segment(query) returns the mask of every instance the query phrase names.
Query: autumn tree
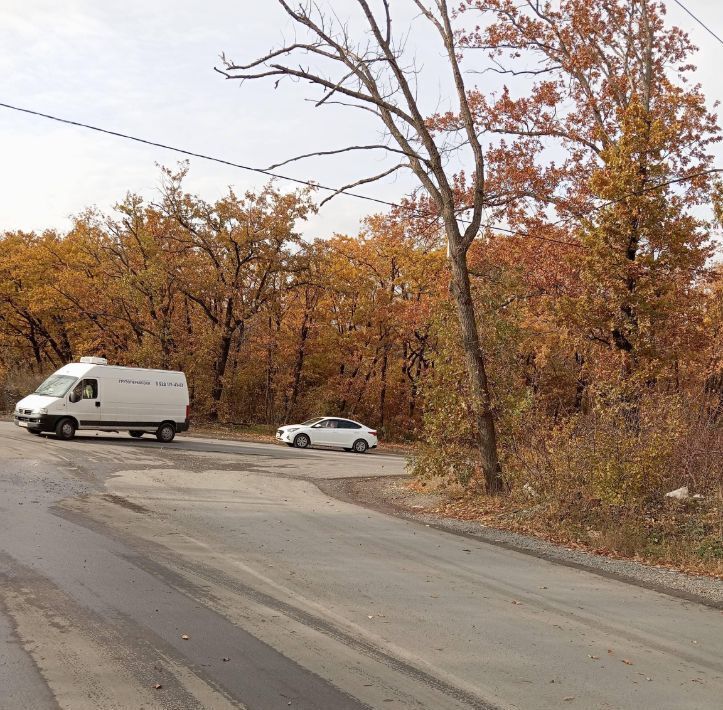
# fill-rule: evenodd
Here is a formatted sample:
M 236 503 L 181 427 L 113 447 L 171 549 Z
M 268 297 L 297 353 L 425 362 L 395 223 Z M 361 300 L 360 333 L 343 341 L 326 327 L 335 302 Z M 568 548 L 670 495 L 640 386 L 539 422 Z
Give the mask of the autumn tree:
M 463 7 L 468 27 L 493 14 L 497 21 L 467 33 L 460 41 L 468 52 L 483 51 L 490 60 L 489 69 L 517 82 L 517 95 L 507 86 L 494 99 L 478 94 L 470 99 L 479 129 L 507 136 L 507 152 L 515 155 L 517 166 L 510 166 L 507 155 L 495 155 L 490 169 L 502 183 L 514 183 L 531 198 L 506 213 L 511 223 L 534 234 L 576 242 L 579 248 L 562 250 L 582 285 L 563 306 L 562 317 L 578 325 L 586 340 L 613 353 L 623 378 L 650 379 L 665 360 L 670 364 L 695 311 L 692 286 L 703 271 L 710 252 L 709 228 L 697 209 L 709 201 L 712 168 L 710 146 L 719 139 L 716 117 L 707 110 L 701 88 L 689 81 L 693 48 L 684 32 L 664 25 L 664 6 L 649 0 L 615 0 L 594 4 L 579 0 L 566 0 L 558 4 L 528 0 L 468 0 Z
M 233 192 L 212 204 L 183 191 L 182 183 L 185 168 L 176 173 L 166 171 L 160 208 L 165 218 L 174 222 L 178 229 L 174 235 L 172 249 L 174 257 L 172 268 L 177 275 L 182 293 L 199 308 L 213 333 L 213 374 L 210 394 L 211 404 L 209 412 L 211 419 L 217 419 L 224 388 L 224 379 L 234 339 L 243 338 L 247 323 L 276 293 L 283 283 L 283 276 L 290 258 L 290 247 L 299 243 L 299 234 L 295 231 L 297 221 L 305 218 L 311 209 L 307 193 L 284 194 L 269 186 L 257 193 L 247 192 L 242 198 Z
M 458 43 L 447 1 L 412 0 L 410 6 L 436 37 L 444 60 L 452 96 L 461 122 L 455 135 L 434 134 L 426 121 L 424 105 L 435 104 L 440 97 L 429 94 L 425 76 L 405 51 L 405 36 L 394 33 L 390 3 L 385 0 L 377 13 L 367 0 L 354 1 L 365 22 L 365 35 L 358 41 L 351 36 L 349 25 L 329 9 L 326 13 L 314 4 L 293 6 L 284 0 L 278 2 L 303 38 L 286 44 L 253 61 L 239 63 L 224 57 L 220 74 L 233 81 L 292 79 L 310 83 L 319 90 L 316 106 L 348 106 L 372 115 L 386 134 L 388 142 L 354 145 L 315 154 L 379 150 L 399 161 L 375 176 L 363 177 L 340 191 L 375 181 L 400 170 L 412 171 L 443 225 L 448 247 L 451 288 L 456 306 L 474 406 L 473 411 L 481 467 L 489 492 L 500 489 L 501 475 L 491 390 L 470 285 L 467 254 L 482 225 L 484 210 L 490 198 L 486 186 L 484 151 L 460 64 Z M 469 184 L 470 200 L 457 189 L 460 180 Z M 461 166 L 471 166 L 467 179 L 460 176 Z
M 46 359 L 55 364 L 64 363 L 72 357 L 73 349 L 70 341 L 72 325 L 67 318 L 64 307 L 67 303 L 60 301 L 54 287 L 57 275 L 49 250 L 61 245 L 60 235 L 50 230 L 39 236 L 33 233 L 16 232 L 4 234 L 0 243 L 0 328 L 5 337 L 30 346 L 33 362 L 40 367 Z

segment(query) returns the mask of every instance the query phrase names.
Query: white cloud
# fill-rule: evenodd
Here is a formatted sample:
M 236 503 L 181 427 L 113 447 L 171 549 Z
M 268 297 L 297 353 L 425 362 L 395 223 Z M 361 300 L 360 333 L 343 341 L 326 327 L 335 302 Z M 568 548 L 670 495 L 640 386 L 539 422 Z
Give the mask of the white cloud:
M 364 113 L 317 109 L 303 99 L 308 87 L 289 84 L 275 91 L 270 83 L 237 84 L 226 82 L 211 70 L 221 50 L 237 58 L 254 57 L 291 34 L 286 19 L 274 1 L 210 0 L 202 4 L 166 0 L 101 3 L 90 0 L 1 0 L 0 5 L 0 69 L 3 79 L 0 101 L 60 115 L 254 166 L 264 166 L 303 152 L 341 146 L 350 140 L 365 143 L 377 128 Z M 178 155 L 0 109 L 0 192 L 3 198 L 0 228 L 68 227 L 68 216 L 93 203 L 106 210 L 129 190 L 152 197 L 158 181 L 157 162 L 173 166 Z M 284 173 L 336 186 L 382 169 L 380 155 L 350 154 L 332 159 L 308 161 L 283 168 Z M 717 59 L 721 46 L 672 2 L 668 20 L 685 28 L 700 47 L 698 77 L 711 100 L 723 98 Z M 241 189 L 263 185 L 264 177 L 194 159 L 188 185 L 212 200 L 232 184 Z M 331 203 L 303 229 L 308 234 L 354 231 L 361 216 L 375 210 L 373 205 L 341 197 Z M 396 200 L 416 184 L 410 176 L 359 190 L 389 200 Z M 723 4 L 712 0 L 686 0 L 689 7 L 715 28 L 723 29 Z M 433 72 L 426 86 L 436 86 L 440 52 L 419 40 L 417 50 L 427 72 Z M 396 27 L 412 21 L 409 9 Z M 723 147 L 717 153 L 723 165 Z

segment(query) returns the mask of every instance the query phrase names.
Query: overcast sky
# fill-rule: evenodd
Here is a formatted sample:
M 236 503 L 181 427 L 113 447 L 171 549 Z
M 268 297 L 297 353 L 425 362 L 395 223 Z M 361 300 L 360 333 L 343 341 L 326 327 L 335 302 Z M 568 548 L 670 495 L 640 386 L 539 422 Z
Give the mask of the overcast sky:
M 208 0 L 204 3 L 174 0 L 126 0 L 122 3 L 83 0 L 0 0 L 0 102 L 13 104 L 247 164 L 262 167 L 302 152 L 342 147 L 350 137 L 356 142 L 376 142 L 363 114 L 316 109 L 301 100 L 303 87 L 274 88 L 268 83 L 235 84 L 211 71 L 221 51 L 238 60 L 255 57 L 279 42 L 290 26 L 275 0 Z M 172 166 L 179 158 L 171 153 L 0 108 L 0 229 L 68 229 L 71 216 L 94 204 L 106 211 L 129 190 L 152 199 L 158 183 L 157 163 Z M 701 51 L 696 58 L 698 77 L 710 102 L 723 99 L 722 46 L 672 1 L 668 1 L 668 21 L 685 29 Z M 382 169 L 381 156 L 363 155 L 309 161 L 282 169 L 284 173 L 336 186 Z M 193 158 L 187 188 L 212 201 L 232 185 L 239 189 L 261 187 L 263 177 Z M 360 218 L 374 210 L 369 204 L 341 196 L 330 203 L 302 229 L 309 237 L 356 231 Z M 432 98 L 439 93 L 439 52 L 427 36 L 414 36 L 412 48 L 425 66 L 425 88 Z M 723 37 L 723 0 L 683 0 L 686 6 Z M 409 176 L 359 190 L 389 200 L 399 200 L 415 183 Z M 410 0 L 393 0 L 397 28 L 407 28 L 413 17 Z M 348 10 L 349 0 L 334 0 L 334 7 L 341 16 Z M 718 165 L 723 165 L 723 148 L 717 148 Z

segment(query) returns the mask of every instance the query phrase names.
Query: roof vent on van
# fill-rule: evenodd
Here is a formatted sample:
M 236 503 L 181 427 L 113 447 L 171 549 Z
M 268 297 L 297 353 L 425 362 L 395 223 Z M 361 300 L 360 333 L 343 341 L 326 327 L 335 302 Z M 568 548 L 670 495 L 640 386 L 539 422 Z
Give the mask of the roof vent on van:
M 90 356 L 82 357 L 80 359 L 81 364 L 82 363 L 100 365 L 107 365 L 108 363 L 106 358 Z

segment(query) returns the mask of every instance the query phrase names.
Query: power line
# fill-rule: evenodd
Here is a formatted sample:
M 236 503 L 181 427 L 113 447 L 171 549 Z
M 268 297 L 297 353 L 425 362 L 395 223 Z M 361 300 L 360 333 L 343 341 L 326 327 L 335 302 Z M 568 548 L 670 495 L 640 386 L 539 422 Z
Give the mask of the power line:
M 723 40 L 709 27 L 682 3 L 678 0 L 673 0 L 673 1 L 717 40 L 719 43 L 723 45 Z
M 76 121 L 0 102 L 0 107 L 44 118 L 64 124 L 71 125 L 143 144 L 168 150 L 181 154 L 206 160 L 284 180 L 309 187 L 313 187 L 330 192 L 339 192 L 339 189 L 326 186 L 310 181 L 298 179 L 259 168 L 253 167 L 212 156 L 138 137 Z M 369 196 L 357 193 L 343 191 L 339 194 L 345 194 L 353 197 L 388 206 L 397 206 L 392 203 Z
M 0 106 L 7 109 L 90 130 L 139 143 L 206 160 L 302 185 L 375 203 L 397 209 L 404 209 L 404 205 L 358 193 L 346 191 L 342 188 L 333 188 L 308 180 L 302 180 L 263 169 L 250 166 L 166 144 L 111 130 L 37 111 L 0 102 Z M 618 198 L 605 201 L 591 208 L 591 211 L 596 211 L 629 198 L 674 184 L 690 180 L 705 175 L 722 172 L 722 168 L 712 168 L 685 176 L 679 177 L 648 187 L 637 193 L 629 193 Z M 529 233 L 498 226 L 485 225 L 485 228 L 511 235 L 539 240 L 568 246 L 579 247 L 577 243 Z M 574 215 L 555 221 L 548 226 L 559 226 L 572 220 Z M 429 213 L 413 210 L 419 217 L 430 217 Z M 470 220 L 459 217 L 458 221 L 465 224 L 470 224 Z

